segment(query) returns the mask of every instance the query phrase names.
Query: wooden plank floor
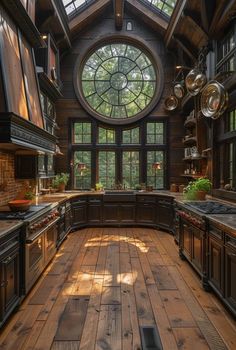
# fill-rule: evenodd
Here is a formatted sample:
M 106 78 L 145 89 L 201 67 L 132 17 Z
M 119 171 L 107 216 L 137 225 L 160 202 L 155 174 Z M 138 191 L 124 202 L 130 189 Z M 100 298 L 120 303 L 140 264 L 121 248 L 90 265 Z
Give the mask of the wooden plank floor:
M 60 249 L 55 257 L 29 295 L 2 331 L 0 338 L 0 349 L 13 350 L 48 350 L 142 350 L 140 327 L 151 326 L 157 327 L 164 350 L 184 349 L 199 350 L 211 349 L 215 350 L 236 349 L 236 325 L 218 300 L 213 294 L 204 292 L 198 277 L 187 263 L 179 259 L 178 252 L 172 236 L 164 232 L 143 228 L 90 228 L 71 233 Z

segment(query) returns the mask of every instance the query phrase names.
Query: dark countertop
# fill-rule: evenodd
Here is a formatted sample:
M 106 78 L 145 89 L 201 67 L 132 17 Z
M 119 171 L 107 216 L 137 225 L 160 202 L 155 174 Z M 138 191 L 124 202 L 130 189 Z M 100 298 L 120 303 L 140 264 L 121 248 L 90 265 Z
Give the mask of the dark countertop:
M 213 215 L 208 215 L 206 216 L 209 220 L 217 225 L 217 227 L 230 233 L 236 235 L 236 214 L 211 214 Z
M 8 234 L 22 226 L 24 225 L 23 221 L 17 220 L 1 220 L 0 231 L 0 238 L 4 237 L 3 236 Z

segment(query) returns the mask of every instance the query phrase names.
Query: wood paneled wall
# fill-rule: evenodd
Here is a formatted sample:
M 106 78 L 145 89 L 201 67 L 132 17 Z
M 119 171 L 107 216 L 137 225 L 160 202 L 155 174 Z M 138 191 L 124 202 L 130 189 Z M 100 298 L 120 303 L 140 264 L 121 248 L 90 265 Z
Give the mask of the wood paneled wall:
M 56 106 L 57 112 L 57 121 L 60 128 L 58 136 L 61 150 L 65 155 L 57 158 L 57 171 L 68 171 L 69 159 L 68 160 L 69 148 L 69 118 L 80 118 L 89 117 L 87 112 L 83 108 L 76 97 L 73 84 L 73 79 L 74 69 L 78 55 L 83 55 L 89 47 L 101 38 L 112 34 L 138 37 L 148 45 L 160 58 L 163 65 L 164 73 L 164 89 L 160 100 L 150 115 L 157 118 L 162 117 L 167 115 L 164 106 L 165 98 L 171 93 L 171 82 L 173 81 L 175 72 L 175 60 L 172 54 L 166 52 L 163 39 L 157 32 L 153 32 L 142 23 L 129 14 L 125 13 L 123 29 L 117 33 L 115 25 L 113 14 L 109 9 L 102 17 L 92 24 L 90 24 L 89 29 L 79 34 L 73 43 L 72 48 L 68 54 L 64 56 L 61 62 L 61 78 L 63 85 L 63 98 L 58 101 Z M 183 117 L 179 115 L 168 115 L 169 123 L 169 136 L 168 140 L 169 154 L 169 182 L 181 184 L 184 180 L 179 176 L 183 171 L 183 151 L 182 138 L 184 133 L 183 126 Z M 126 31 L 126 22 L 131 20 L 133 24 L 133 31 Z

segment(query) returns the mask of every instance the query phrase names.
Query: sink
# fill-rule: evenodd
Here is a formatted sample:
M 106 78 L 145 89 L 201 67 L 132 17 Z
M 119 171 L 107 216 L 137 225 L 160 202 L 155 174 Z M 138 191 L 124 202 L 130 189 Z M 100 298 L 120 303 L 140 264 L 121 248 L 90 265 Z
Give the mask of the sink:
M 135 193 L 134 191 L 116 190 L 106 191 L 103 197 L 104 202 L 135 202 L 136 198 Z
M 131 191 L 127 190 L 105 190 L 105 195 L 108 194 L 112 194 L 127 195 L 134 194 L 134 191 L 130 190 Z

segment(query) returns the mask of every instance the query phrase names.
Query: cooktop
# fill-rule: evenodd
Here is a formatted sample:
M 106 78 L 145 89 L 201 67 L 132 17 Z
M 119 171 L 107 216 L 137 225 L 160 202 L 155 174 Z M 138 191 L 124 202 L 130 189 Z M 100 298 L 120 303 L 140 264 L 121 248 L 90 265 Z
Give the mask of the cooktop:
M 191 207 L 205 214 L 236 214 L 236 206 L 232 206 L 228 204 L 221 203 L 216 201 L 193 201 L 191 202 L 185 202 L 186 205 Z
M 28 219 L 32 217 L 37 213 L 45 208 L 51 204 L 47 203 L 43 203 L 45 204 L 35 205 L 31 205 L 29 210 L 25 211 L 15 211 L 17 212 L 12 211 L 9 209 L 3 210 L 5 211 L 0 211 L 0 220 L 13 220 L 11 219 L 20 220 L 24 220 Z

